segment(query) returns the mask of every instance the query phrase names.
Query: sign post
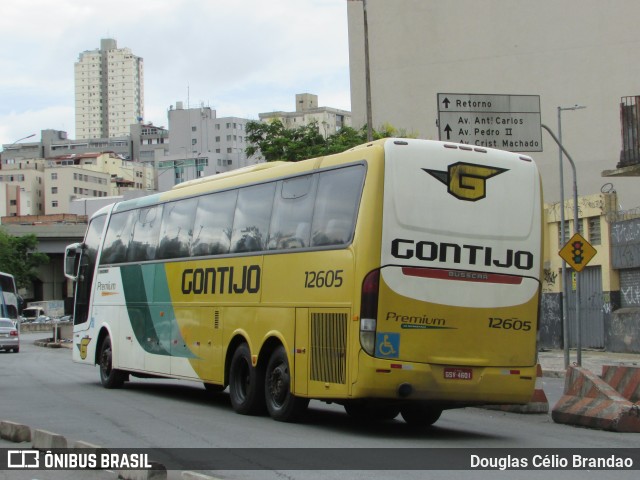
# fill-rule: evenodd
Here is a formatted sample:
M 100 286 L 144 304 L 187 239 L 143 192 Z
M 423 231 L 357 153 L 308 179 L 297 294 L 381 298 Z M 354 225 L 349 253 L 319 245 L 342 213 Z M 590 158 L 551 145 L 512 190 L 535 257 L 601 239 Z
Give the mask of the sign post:
M 495 95 L 438 93 L 438 123 L 440 140 L 518 152 L 535 152 L 542 151 L 541 117 L 540 110 L 540 97 L 535 95 Z
M 576 327 L 577 339 L 576 343 L 577 347 L 577 364 L 581 367 L 581 328 L 579 316 L 579 274 L 596 254 L 596 249 L 577 231 L 563 247 L 559 252 L 560 257 L 567 262 L 574 270 L 576 282 Z M 566 284 L 562 286 L 566 291 Z M 564 342 L 568 342 L 567 338 Z

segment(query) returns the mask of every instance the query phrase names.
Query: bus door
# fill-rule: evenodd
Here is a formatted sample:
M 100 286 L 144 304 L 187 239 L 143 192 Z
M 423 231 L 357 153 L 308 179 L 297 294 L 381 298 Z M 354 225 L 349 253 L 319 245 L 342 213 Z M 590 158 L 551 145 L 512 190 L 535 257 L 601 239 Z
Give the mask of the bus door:
M 78 347 L 73 349 L 73 357 L 75 361 L 93 360 L 94 356 L 87 354 L 91 336 L 86 333 L 93 325 L 89 309 L 92 293 L 94 289 L 94 281 L 97 259 L 97 254 L 100 244 L 101 236 L 105 225 L 106 215 L 101 215 L 94 218 L 89 225 L 84 242 L 71 245 L 66 248 L 64 264 L 66 277 L 75 281 L 75 296 L 73 318 L 74 344 Z M 95 342 L 93 342 L 92 351 L 95 351 Z

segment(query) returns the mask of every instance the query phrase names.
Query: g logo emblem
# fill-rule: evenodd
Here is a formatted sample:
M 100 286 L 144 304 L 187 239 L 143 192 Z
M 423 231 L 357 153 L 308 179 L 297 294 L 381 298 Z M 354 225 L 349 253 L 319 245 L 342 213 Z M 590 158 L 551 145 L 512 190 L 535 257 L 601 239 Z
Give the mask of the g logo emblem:
M 448 171 L 439 171 L 426 169 L 422 169 L 447 186 L 448 193 L 461 200 L 470 201 L 476 201 L 486 197 L 486 180 L 507 171 L 506 169 L 476 165 L 462 162 L 459 162 L 448 166 Z

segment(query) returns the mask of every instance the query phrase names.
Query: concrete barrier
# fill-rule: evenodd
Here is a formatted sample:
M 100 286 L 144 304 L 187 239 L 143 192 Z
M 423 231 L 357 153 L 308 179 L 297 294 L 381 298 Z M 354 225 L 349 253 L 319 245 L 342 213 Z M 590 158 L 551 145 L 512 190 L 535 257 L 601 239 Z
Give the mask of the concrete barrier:
M 71 447 L 77 449 L 89 449 L 100 453 L 109 452 L 109 450 L 94 444 L 83 441 L 68 442 L 64 436 L 55 433 L 40 429 L 32 429 L 28 426 L 5 420 L 0 420 L 0 438 L 17 443 L 27 442 L 32 441 L 32 447 L 41 450 L 47 450 Z M 116 470 L 119 479 L 126 480 L 167 480 L 167 468 L 162 464 L 157 462 L 151 461 L 151 468 L 147 470 Z M 194 472 L 184 471 L 180 473 L 184 480 L 217 480 L 216 477 L 212 477 Z
M 628 366 L 621 366 L 605 365 L 602 369 L 602 379 L 615 389 L 619 394 L 631 402 L 636 403 L 640 402 L 640 367 Z
M 117 473 L 119 479 L 128 480 L 167 480 L 167 473 L 166 469 L 163 465 L 156 463 L 152 462 L 152 469 L 146 470 L 116 470 L 116 475 Z
M 20 424 L 14 422 L 4 421 L 0 421 L 0 438 L 16 443 L 29 442 L 31 441 L 31 430 L 28 426 Z
M 67 441 L 65 437 L 61 435 L 51 432 L 44 430 L 38 429 L 34 429 L 32 433 L 32 447 L 38 449 L 67 448 Z
M 640 408 L 622 396 L 609 384 L 592 372 L 582 367 L 570 366 L 566 372 L 564 393 L 552 410 L 552 419 L 557 423 L 581 426 L 591 428 L 620 432 L 640 432 Z

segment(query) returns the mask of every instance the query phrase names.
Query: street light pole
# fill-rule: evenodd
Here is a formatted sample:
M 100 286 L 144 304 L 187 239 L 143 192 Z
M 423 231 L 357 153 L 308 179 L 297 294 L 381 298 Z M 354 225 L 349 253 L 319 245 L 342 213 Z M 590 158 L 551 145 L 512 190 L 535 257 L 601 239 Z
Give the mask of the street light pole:
M 573 175 L 573 192 L 574 214 L 574 230 L 577 234 L 579 227 L 577 177 L 576 168 L 573 160 L 562 144 L 561 140 L 555 136 L 551 130 L 546 125 L 542 124 L 541 127 L 547 131 L 558 145 L 560 150 L 560 161 L 561 217 L 561 239 L 562 247 L 566 243 L 564 225 L 564 185 L 562 163 L 562 153 L 566 156 L 570 163 Z M 564 344 L 564 356 L 565 370 L 569 366 L 569 332 L 567 315 L 568 313 L 566 271 L 566 263 L 563 259 L 562 266 L 563 298 L 563 313 L 562 317 Z M 581 331 L 579 319 L 579 288 L 577 275 L 576 271 L 576 316 L 577 334 L 578 338 L 577 343 L 577 364 L 581 366 L 581 340 L 580 342 Z M 575 105 L 574 107 L 563 108 L 558 107 L 558 124 L 559 136 L 561 131 L 561 111 L 566 110 L 575 110 L 587 107 Z
M 21 141 L 27 139 L 34 137 L 36 135 L 35 133 L 21 138 L 8 145 L 7 149 L 8 148 L 9 148 Z

